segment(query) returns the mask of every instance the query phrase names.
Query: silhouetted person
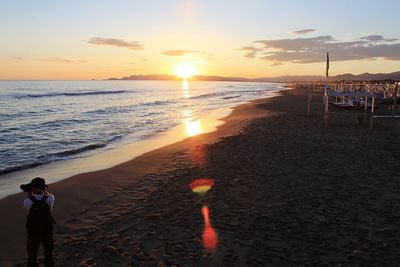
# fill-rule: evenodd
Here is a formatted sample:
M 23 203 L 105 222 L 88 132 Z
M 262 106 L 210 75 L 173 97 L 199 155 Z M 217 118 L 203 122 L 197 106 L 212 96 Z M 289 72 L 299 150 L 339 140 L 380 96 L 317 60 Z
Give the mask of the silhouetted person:
M 28 193 L 24 200 L 23 205 L 27 212 L 27 221 L 26 225 L 27 231 L 27 241 L 28 263 L 28 267 L 37 267 L 37 257 L 40 244 L 42 243 L 44 249 L 45 263 L 45 267 L 50 267 L 54 266 L 53 250 L 54 250 L 53 228 L 54 220 L 51 213 L 54 202 L 54 196 L 47 192 L 47 186 L 43 178 L 37 177 L 32 180 L 30 184 L 22 185 L 21 188 Z

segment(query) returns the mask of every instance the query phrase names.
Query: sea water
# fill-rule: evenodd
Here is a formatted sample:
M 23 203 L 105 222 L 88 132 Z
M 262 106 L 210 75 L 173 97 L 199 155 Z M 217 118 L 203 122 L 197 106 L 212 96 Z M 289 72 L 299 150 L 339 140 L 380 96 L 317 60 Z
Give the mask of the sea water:
M 175 126 L 189 119 L 193 121 L 217 109 L 231 107 L 250 100 L 265 97 L 282 88 L 281 84 L 268 83 L 216 82 L 191 81 L 182 83 L 181 81 L 0 81 L 0 179 L 6 174 L 58 161 L 90 156 L 125 144 L 137 142 Z

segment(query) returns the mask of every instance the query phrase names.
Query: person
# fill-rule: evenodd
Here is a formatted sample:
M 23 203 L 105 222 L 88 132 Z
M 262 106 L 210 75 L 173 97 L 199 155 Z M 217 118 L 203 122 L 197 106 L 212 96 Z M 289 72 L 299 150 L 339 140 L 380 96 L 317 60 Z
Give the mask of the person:
M 44 179 L 40 177 L 37 177 L 32 180 L 30 184 L 22 185 L 21 189 L 25 186 L 31 190 L 27 190 L 26 197 L 23 202 L 23 206 L 27 213 L 27 221 L 26 225 L 27 231 L 27 241 L 28 263 L 28 267 L 37 267 L 37 257 L 40 244 L 41 242 L 44 250 L 45 262 L 45 267 L 50 267 L 54 266 L 54 261 L 53 252 L 54 248 L 53 229 L 54 220 L 51 213 L 54 205 L 54 195 L 46 191 L 48 187 L 46 184 Z

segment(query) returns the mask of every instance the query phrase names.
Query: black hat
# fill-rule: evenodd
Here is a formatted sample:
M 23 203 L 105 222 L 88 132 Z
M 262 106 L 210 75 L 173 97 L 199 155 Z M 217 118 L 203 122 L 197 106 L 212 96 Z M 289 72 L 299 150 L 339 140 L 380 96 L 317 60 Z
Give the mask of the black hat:
M 38 177 L 34 178 L 31 182 L 31 186 L 34 188 L 38 188 L 45 189 L 47 186 L 44 179 L 40 177 Z

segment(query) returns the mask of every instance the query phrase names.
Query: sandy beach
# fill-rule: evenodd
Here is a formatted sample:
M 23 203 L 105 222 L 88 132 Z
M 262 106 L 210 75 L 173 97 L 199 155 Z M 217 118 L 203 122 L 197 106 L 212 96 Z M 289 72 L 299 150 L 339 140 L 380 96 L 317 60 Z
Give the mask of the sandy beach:
M 307 116 L 307 87 L 297 87 L 272 98 L 258 100 L 236 107 L 215 132 L 199 135 L 145 154 L 133 160 L 105 170 L 80 174 L 49 186 L 56 199 L 54 214 L 56 221 L 56 248 L 55 253 L 57 266 L 396 266 L 400 261 L 400 233 L 398 227 L 400 204 L 399 156 L 400 140 L 398 135 L 400 128 L 398 120 L 377 118 L 371 126 L 368 113 L 361 111 L 347 111 L 331 108 L 326 127 L 324 120 L 320 93 L 313 92 L 311 115 Z M 0 222 L 0 266 L 24 266 L 25 250 L 25 215 L 22 209 L 23 193 L 0 200 L 0 212 L 7 215 Z M 209 209 L 210 224 L 217 234 L 216 246 L 213 252 L 204 247 L 202 237 L 205 226 L 202 210 L 206 205 Z M 199 178 L 214 179 L 214 184 L 205 195 L 194 194 L 188 184 Z

